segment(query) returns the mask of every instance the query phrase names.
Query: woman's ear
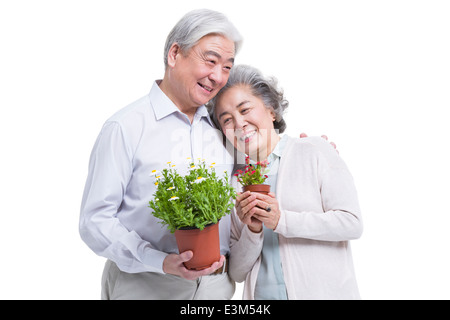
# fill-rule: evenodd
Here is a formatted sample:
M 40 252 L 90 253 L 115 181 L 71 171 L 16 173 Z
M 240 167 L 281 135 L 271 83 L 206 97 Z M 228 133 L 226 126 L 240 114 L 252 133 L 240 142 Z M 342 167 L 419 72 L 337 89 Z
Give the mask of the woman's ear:
M 272 109 L 270 112 L 272 117 L 272 121 L 275 122 L 276 120 L 276 115 L 274 111 Z
M 173 43 L 169 50 L 168 55 L 168 66 L 173 67 L 175 66 L 176 62 L 178 56 L 181 52 L 179 45 L 177 43 Z

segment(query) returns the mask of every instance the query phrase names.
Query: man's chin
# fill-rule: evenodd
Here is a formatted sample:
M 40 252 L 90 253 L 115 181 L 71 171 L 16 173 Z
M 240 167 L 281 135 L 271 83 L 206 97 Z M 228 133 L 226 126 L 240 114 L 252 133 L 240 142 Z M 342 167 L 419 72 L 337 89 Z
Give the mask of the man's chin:
M 201 103 L 198 105 L 203 105 L 205 104 L 213 98 L 217 93 L 217 91 L 215 90 L 208 92 L 200 88 L 198 92 L 196 92 L 195 100 L 197 103 Z
M 197 102 L 198 106 L 201 106 L 207 104 L 212 98 L 212 97 L 209 99 L 200 99 L 196 100 L 199 102 Z

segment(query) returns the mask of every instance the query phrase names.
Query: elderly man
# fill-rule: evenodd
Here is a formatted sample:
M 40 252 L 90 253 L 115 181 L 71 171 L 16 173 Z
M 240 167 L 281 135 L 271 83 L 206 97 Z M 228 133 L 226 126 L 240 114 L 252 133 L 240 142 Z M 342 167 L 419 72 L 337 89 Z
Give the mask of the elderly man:
M 216 172 L 232 171 L 233 159 L 223 146 L 221 134 L 214 127 L 204 106 L 226 83 L 242 40 L 238 31 L 223 14 L 209 10 L 195 10 L 185 15 L 168 35 L 164 51 L 165 73 L 163 79 L 155 81 L 149 94 L 120 110 L 105 122 L 93 148 L 89 164 L 89 169 L 81 206 L 80 225 L 80 234 L 83 240 L 96 254 L 107 258 L 102 278 L 102 299 L 231 299 L 236 288 L 226 272 L 226 257 L 229 252 L 230 221 L 228 216 L 222 219 L 220 225 L 221 258 L 209 268 L 199 271 L 187 270 L 182 263 L 192 258 L 192 251 L 178 253 L 175 237 L 152 216 L 148 204 L 155 190 L 154 182 L 149 176 L 152 170 L 165 168 L 168 161 L 184 167 L 187 158 L 196 159 L 201 158 L 216 163 Z

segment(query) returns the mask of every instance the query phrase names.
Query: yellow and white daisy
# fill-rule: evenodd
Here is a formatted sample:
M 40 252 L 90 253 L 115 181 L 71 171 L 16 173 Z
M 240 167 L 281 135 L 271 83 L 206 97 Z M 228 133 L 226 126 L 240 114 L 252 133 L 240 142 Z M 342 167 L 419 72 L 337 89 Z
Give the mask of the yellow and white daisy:
M 150 174 L 148 175 L 151 176 L 156 176 L 160 174 L 160 171 L 156 170 L 152 170 Z
M 205 179 L 206 181 L 206 179 L 202 177 L 198 177 L 194 182 L 195 183 L 200 183 L 204 181 Z

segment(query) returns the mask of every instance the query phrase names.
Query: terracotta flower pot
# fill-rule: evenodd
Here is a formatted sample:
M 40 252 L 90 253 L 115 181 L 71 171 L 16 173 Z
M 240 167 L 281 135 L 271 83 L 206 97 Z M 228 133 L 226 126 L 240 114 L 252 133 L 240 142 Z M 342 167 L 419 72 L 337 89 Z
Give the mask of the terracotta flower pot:
M 244 186 L 243 189 L 244 193 L 246 191 L 256 192 L 261 193 L 267 195 L 270 191 L 270 185 L 264 184 L 255 184 L 257 185 L 252 185 Z
M 210 267 L 215 262 L 220 260 L 220 250 L 219 227 L 219 223 L 206 226 L 203 230 L 196 228 L 183 228 L 175 231 L 175 235 L 180 254 L 181 253 L 189 250 L 193 251 L 193 258 L 185 263 L 184 264 L 187 269 L 196 270 L 201 270 Z

